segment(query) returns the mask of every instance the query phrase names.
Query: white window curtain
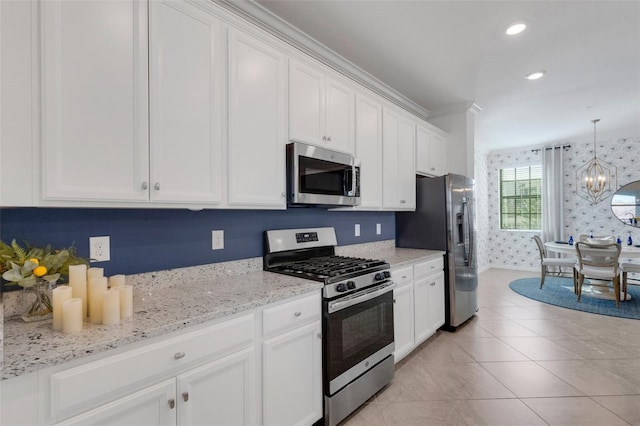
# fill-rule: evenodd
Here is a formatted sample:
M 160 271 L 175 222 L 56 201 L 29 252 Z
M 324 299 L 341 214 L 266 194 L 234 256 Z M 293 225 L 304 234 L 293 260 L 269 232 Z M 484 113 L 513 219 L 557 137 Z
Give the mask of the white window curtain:
M 542 157 L 542 229 L 541 236 L 543 241 L 556 241 L 565 239 L 563 234 L 564 230 L 563 205 L 564 200 L 563 187 L 563 156 L 564 150 L 561 146 L 551 148 L 543 148 Z

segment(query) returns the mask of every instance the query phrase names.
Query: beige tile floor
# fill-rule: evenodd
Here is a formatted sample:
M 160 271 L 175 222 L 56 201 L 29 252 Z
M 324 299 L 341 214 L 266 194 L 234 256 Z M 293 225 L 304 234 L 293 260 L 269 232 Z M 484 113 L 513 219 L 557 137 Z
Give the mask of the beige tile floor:
M 640 321 L 616 318 L 574 311 L 545 304 L 520 296 L 509 289 L 508 284 L 511 280 L 537 274 L 518 271 L 491 269 L 479 275 L 479 313 L 455 333 L 439 332 L 396 365 L 395 379 L 343 422 L 346 426 L 411 425 L 599 425 L 640 425 Z

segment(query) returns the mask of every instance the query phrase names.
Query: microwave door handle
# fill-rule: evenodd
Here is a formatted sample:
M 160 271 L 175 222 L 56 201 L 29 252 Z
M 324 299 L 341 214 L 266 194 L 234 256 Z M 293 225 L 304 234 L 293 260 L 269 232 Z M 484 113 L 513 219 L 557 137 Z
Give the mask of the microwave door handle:
M 344 173 L 343 180 L 343 194 L 345 195 L 349 195 L 353 190 L 353 170 L 351 169 L 345 169 L 343 173 Z

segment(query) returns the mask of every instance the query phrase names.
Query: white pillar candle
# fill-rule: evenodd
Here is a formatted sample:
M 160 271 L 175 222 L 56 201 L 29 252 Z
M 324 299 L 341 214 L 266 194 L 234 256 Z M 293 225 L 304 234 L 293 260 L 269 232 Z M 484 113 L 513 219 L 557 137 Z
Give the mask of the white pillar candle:
M 126 285 L 118 288 L 120 295 L 120 318 L 124 319 L 132 317 L 133 309 L 133 287 L 130 285 Z
M 103 321 L 102 321 L 104 325 L 116 325 L 120 323 L 120 293 L 118 288 L 114 288 L 109 290 L 104 293 L 103 298 Z
M 82 311 L 82 299 L 78 298 L 73 298 L 62 303 L 63 317 L 63 326 L 62 331 L 66 334 L 81 332 L 83 324 Z
M 109 286 L 110 288 L 121 287 L 125 285 L 125 275 L 121 274 L 109 277 Z
M 69 284 L 72 289 L 72 297 L 81 299 L 82 303 L 82 316 L 84 319 L 87 315 L 87 305 L 88 301 L 87 294 L 87 266 L 83 264 L 78 265 L 69 265 Z
M 68 286 L 59 286 L 53 289 L 52 295 L 53 317 L 53 329 L 56 331 L 61 331 L 63 328 L 63 309 L 62 307 L 63 303 L 72 298 L 72 288 Z
M 88 285 L 89 291 L 89 312 L 90 322 L 93 324 L 101 324 L 103 319 L 103 297 L 107 290 L 107 277 L 91 278 Z
M 104 276 L 104 268 L 94 267 L 87 269 L 87 282 L 94 278 L 99 278 Z M 87 300 L 89 301 L 91 298 L 91 289 L 89 286 L 87 289 Z M 88 304 L 87 309 L 87 315 L 91 316 L 90 312 L 91 308 L 90 304 Z

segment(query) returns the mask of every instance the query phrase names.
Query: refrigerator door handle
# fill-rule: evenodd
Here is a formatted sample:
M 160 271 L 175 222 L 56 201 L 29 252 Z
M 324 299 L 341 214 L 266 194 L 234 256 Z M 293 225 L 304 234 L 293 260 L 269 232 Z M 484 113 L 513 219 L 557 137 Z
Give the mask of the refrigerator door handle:
M 472 245 L 470 240 L 471 236 L 471 224 L 469 220 L 469 208 L 467 198 L 463 196 L 462 201 L 462 221 L 463 219 L 462 229 L 464 234 L 462 240 L 464 244 L 464 259 L 466 265 L 470 265 L 471 261 L 471 247 Z

